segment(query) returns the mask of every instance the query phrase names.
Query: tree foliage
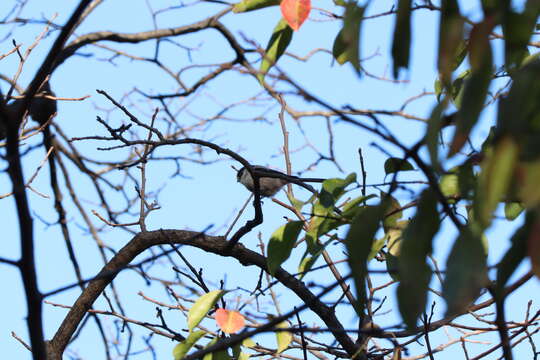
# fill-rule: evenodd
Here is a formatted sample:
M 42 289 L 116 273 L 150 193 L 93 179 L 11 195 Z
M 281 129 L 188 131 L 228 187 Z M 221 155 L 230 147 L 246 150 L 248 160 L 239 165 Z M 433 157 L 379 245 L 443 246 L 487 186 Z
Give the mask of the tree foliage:
M 175 341 L 168 351 L 172 359 L 243 359 L 287 354 L 296 358 L 402 359 L 403 353 L 426 358 L 452 345 L 443 341 L 438 351 L 429 341 L 444 325 L 464 329 L 463 339 L 485 332 L 498 333 L 500 343 L 484 347 L 474 359 L 486 358 L 498 353 L 508 360 L 521 337 L 528 339 L 533 351 L 540 313 L 527 308 L 527 319 L 508 319 L 504 305 L 508 297 L 540 272 L 540 66 L 538 34 L 539 1 L 526 0 L 518 11 L 509 1 L 482 1 L 479 19 L 471 20 L 459 1 L 397 1 L 384 12 L 373 12 L 371 1 L 337 0 L 313 9 L 310 0 L 244 0 L 237 3 L 211 2 L 216 11 L 193 23 L 175 27 L 158 26 L 159 14 L 187 10 L 187 5 L 150 11 L 155 29 L 85 32 L 84 22 L 103 4 L 101 0 L 82 0 L 64 22 L 19 17 L 28 1 L 16 1 L 1 24 L 8 31 L 3 40 L 0 62 L 17 59 L 18 67 L 13 73 L 1 72 L 0 123 L 0 150 L 11 188 L 0 197 L 0 205 L 12 204 L 17 225 L 20 259 L 0 258 L 1 262 L 19 270 L 26 296 L 28 343 L 34 359 L 62 359 L 78 328 L 87 328 L 86 316 L 92 317 L 105 348 L 105 358 L 112 359 L 112 342 L 125 335 L 128 345 L 119 351 L 128 359 L 134 330 Z M 279 126 L 283 135 L 282 153 L 290 180 L 294 176 L 286 120 L 293 119 L 301 129 L 308 120 L 325 119 L 330 151 L 319 155 L 303 172 L 317 169 L 324 179 L 315 193 L 302 197 L 287 185 L 286 200 L 263 200 L 288 211 L 280 226 L 259 236 L 260 249 L 252 244 L 268 214 L 263 211 L 258 175 L 250 203 L 254 215 L 247 220 L 226 220 L 228 231 L 193 231 L 189 224 L 177 230 L 148 226 L 151 213 L 160 211 L 158 192 L 151 191 L 151 179 L 164 177 L 150 170 L 162 160 L 176 164 L 178 177 L 189 163 L 209 167 L 225 158 L 254 174 L 248 155 L 236 144 L 215 139 L 206 132 L 215 123 L 236 119 L 228 113 L 245 102 L 254 107 L 263 99 L 269 108 L 279 107 Z M 351 104 L 341 107 L 318 95 L 287 69 L 287 58 L 301 58 L 290 51 L 306 30 L 316 39 L 316 29 L 307 27 L 314 13 L 337 24 L 332 50 L 314 49 L 342 67 L 352 66 L 351 84 L 361 83 L 367 77 L 401 86 L 402 74 L 411 74 L 415 17 L 438 15 L 438 48 L 422 48 L 436 57 L 437 76 L 432 93 L 417 95 L 430 98 L 426 118 L 405 112 L 406 103 L 398 110 L 361 110 Z M 108 63 L 121 59 L 145 63 L 174 83 L 176 90 L 138 88 L 123 98 L 102 89 L 97 93 L 113 110 L 95 112 L 100 133 L 82 128 L 75 137 L 60 120 L 62 101 L 83 102 L 86 98 L 59 93 L 63 65 L 85 54 L 83 61 L 98 62 L 98 57 L 83 53 L 93 46 L 109 54 Z M 39 285 L 41 270 L 36 264 L 41 234 L 35 230 L 35 196 L 45 196 L 31 184 L 45 165 L 49 184 L 47 206 L 56 216 L 51 226 L 60 229 L 76 281 L 46 294 Z M 347 158 L 360 158 L 360 171 L 342 168 L 334 153 L 334 141 L 354 142 L 353 136 L 334 140 L 332 125 L 338 123 L 364 133 L 386 154 L 380 183 L 368 185 L 362 149 Z M 209 28 L 218 32 L 233 58 L 218 64 L 173 65 L 160 54 L 163 48 Z M 144 299 L 157 306 L 157 325 L 123 314 L 117 276 L 132 269 L 148 283 L 161 285 L 174 305 L 158 299 Z M 189 124 L 184 111 L 220 78 L 230 76 L 253 79 L 259 94 L 237 104 L 223 105 L 215 117 L 193 115 Z M 186 247 L 202 250 L 208 269 L 216 258 L 233 259 L 242 269 L 257 268 L 259 276 L 228 288 L 205 275 L 184 252 Z M 387 53 L 393 79 L 374 75 L 365 68 L 362 48 L 366 37 L 391 39 Z M 50 339 L 44 337 L 44 300 L 73 288 L 79 289 L 75 302 L 63 305 L 69 309 Z M 280 13 L 263 49 L 244 31 L 233 31 L 227 23 L 262 16 L 279 7 Z M 74 244 L 74 218 L 93 241 L 103 263 L 95 266 L 89 279 L 82 276 L 81 253 Z M 509 248 L 494 262 L 489 232 L 502 228 L 515 228 Z M 418 120 L 425 123 L 413 142 L 404 141 L 388 122 Z M 31 45 L 8 42 L 33 23 L 44 28 Z M 107 318 L 121 319 L 130 332 L 111 341 L 105 329 Z M 386 305 L 379 294 L 395 298 L 400 315 L 398 325 L 384 318 Z M 32 69 L 32 49 L 49 37 L 54 37 L 38 67 Z M 366 27 L 377 18 L 392 18 L 393 27 L 384 33 L 370 33 Z M 137 48 L 155 41 L 153 54 L 141 56 L 116 46 L 126 42 Z M 122 229 L 127 242 L 122 248 L 103 240 L 112 229 Z M 157 261 L 165 261 L 171 281 L 152 275 Z M 162 308 L 181 313 L 183 323 L 166 321 Z M 471 313 L 482 325 L 459 325 L 455 320 Z M 187 83 L 183 72 L 199 67 L 205 69 L 202 75 Z M 90 183 L 96 206 L 81 201 Z M 296 294 L 297 303 L 280 302 L 278 293 Z M 444 238 L 449 253 L 436 252 L 437 238 Z M 93 305 L 98 298 L 107 299 L 109 310 L 101 310 Z M 38 150 L 44 159 L 38 166 L 28 159 Z M 300 318 L 307 312 L 317 319 L 315 327 Z M 375 287 L 373 277 L 382 271 L 385 281 Z M 530 272 L 517 272 L 524 260 L 531 264 Z M 275 345 L 265 337 L 253 338 L 264 333 L 275 333 Z M 496 312 L 491 319 L 480 313 L 491 306 Z M 425 338 L 425 348 L 412 348 L 411 343 Z M 445 313 L 433 312 L 438 303 L 445 303 Z M 317 148 L 310 140 L 306 134 L 306 147 Z M 258 303 L 272 304 L 272 312 Z M 336 309 L 345 307 L 348 318 Z M 207 9 L 205 2 L 191 4 Z M 106 90 L 108 79 L 100 73 Z M 22 73 L 30 80 L 23 86 Z M 330 71 L 321 65 L 316 72 Z

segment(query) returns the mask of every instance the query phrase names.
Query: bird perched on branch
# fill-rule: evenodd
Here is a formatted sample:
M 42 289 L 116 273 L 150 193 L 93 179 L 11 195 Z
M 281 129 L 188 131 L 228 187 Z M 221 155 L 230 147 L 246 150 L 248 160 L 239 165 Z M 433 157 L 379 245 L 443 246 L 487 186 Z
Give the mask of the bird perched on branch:
M 293 183 L 302 187 L 313 193 L 317 192 L 312 186 L 305 183 L 312 182 L 322 183 L 325 179 L 315 178 L 302 178 L 294 176 L 290 176 L 275 170 L 270 169 L 262 166 L 254 165 L 251 168 L 254 173 L 259 179 L 259 192 L 262 197 L 269 197 L 274 195 L 285 185 L 289 183 Z M 237 172 L 237 181 L 243 184 L 249 191 L 254 192 L 254 183 L 253 178 L 247 168 L 243 167 Z
M 48 80 L 41 87 L 37 94 L 32 98 L 28 107 L 28 113 L 32 118 L 35 121 L 41 125 L 45 124 L 57 111 L 57 104 L 55 99 L 48 98 L 47 96 L 54 97 L 55 95 L 51 89 Z M 22 97 L 5 106 L 4 121 L 10 121 L 9 119 L 13 118 L 21 109 L 23 102 L 23 95 Z M 0 140 L 4 138 L 6 134 L 5 131 L 4 124 L 0 124 Z
M 29 113 L 32 119 L 41 125 L 45 124 L 57 111 L 57 103 L 55 99 L 49 98 L 46 96 L 55 97 L 54 93 L 51 89 L 48 81 L 43 84 L 38 92 L 35 96 L 31 101 L 29 108 Z

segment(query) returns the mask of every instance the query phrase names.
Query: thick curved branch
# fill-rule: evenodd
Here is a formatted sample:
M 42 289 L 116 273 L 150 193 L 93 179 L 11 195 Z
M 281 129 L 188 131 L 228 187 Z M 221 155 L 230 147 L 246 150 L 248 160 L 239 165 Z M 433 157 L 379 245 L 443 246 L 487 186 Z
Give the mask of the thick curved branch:
M 159 245 L 176 244 L 192 246 L 208 252 L 223 256 L 233 257 L 245 266 L 256 266 L 266 271 L 266 258 L 259 254 L 246 248 L 240 244 L 235 245 L 232 252 L 227 252 L 229 242 L 221 237 L 215 237 L 195 232 L 178 230 L 160 230 L 149 232 L 139 233 L 110 260 L 84 290 L 72 307 L 49 344 L 49 360 L 61 360 L 63 352 L 81 321 L 94 302 L 98 298 L 119 272 L 126 268 L 133 259 L 147 249 L 153 246 Z M 332 308 L 328 307 L 299 280 L 281 268 L 276 271 L 275 277 L 278 281 L 291 290 L 314 312 L 324 321 L 342 347 L 351 355 L 357 351 L 356 346 L 336 317 Z

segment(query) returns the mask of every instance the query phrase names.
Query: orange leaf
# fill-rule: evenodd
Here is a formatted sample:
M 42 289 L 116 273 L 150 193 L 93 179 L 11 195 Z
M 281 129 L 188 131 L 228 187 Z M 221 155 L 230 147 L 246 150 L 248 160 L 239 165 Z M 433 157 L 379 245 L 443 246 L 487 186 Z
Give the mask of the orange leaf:
M 282 0 L 280 6 L 282 14 L 285 19 L 290 27 L 294 30 L 298 30 L 303 23 L 307 18 L 311 9 L 311 0 Z
M 222 308 L 218 308 L 215 314 L 215 319 L 221 330 L 226 333 L 235 333 L 244 328 L 245 324 L 245 320 L 243 315 L 236 311 L 228 310 Z

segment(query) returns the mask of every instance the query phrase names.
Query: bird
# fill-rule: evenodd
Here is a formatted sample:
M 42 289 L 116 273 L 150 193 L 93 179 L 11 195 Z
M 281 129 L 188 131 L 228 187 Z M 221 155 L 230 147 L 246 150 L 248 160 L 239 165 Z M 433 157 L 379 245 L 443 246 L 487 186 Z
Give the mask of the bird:
M 32 98 L 28 107 L 28 113 L 34 121 L 41 125 L 46 124 L 49 120 L 57 111 L 57 103 L 55 99 L 48 98 L 45 96 L 55 96 L 54 92 L 51 90 L 48 80 L 40 88 L 37 94 Z M 23 95 L 19 98 L 9 104 L 5 105 L 5 111 L 2 117 L 4 117 L 5 121 L 9 121 L 20 111 L 23 104 Z M 0 122 L 0 141 L 6 137 L 6 131 L 5 124 Z
M 55 99 L 50 99 L 45 96 L 50 96 L 54 97 L 55 95 L 51 89 L 48 81 L 42 85 L 40 89 L 36 95 L 31 101 L 29 109 L 29 114 L 33 120 L 37 122 L 41 125 L 45 124 L 57 111 L 57 103 Z
M 302 187 L 315 194 L 317 191 L 310 185 L 305 182 L 312 182 L 321 183 L 326 179 L 314 178 L 299 178 L 301 177 L 287 175 L 281 172 L 257 165 L 252 165 L 251 168 L 254 173 L 259 179 L 259 194 L 263 197 L 270 197 L 274 195 L 285 185 L 289 183 L 293 183 Z M 254 192 L 254 182 L 250 173 L 246 167 L 243 167 L 237 171 L 237 181 L 244 185 L 249 191 Z

